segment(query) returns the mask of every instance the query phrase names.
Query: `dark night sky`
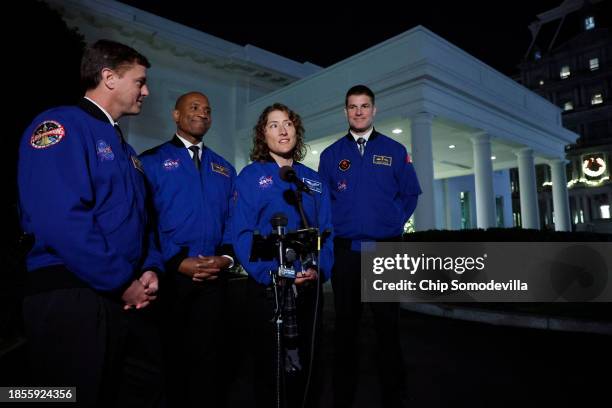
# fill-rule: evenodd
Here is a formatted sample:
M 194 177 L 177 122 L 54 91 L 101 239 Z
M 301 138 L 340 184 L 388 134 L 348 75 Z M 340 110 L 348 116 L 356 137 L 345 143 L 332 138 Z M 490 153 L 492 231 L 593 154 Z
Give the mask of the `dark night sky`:
M 308 61 L 324 67 L 329 66 L 420 24 L 505 74 L 511 75 L 517 71 L 515 67 L 523 58 L 531 39 L 527 25 L 535 19 L 537 14 L 560 5 L 563 0 L 511 1 L 446 1 L 430 0 L 415 2 L 396 0 L 394 4 L 404 4 L 402 8 L 385 6 L 385 2 L 354 2 L 340 3 L 343 10 L 338 12 L 306 4 L 295 6 L 266 4 L 266 11 L 259 2 L 257 11 L 242 8 L 224 12 L 210 10 L 209 3 L 178 0 L 159 2 L 143 0 L 126 0 L 122 2 L 241 45 L 251 44 L 300 62 Z

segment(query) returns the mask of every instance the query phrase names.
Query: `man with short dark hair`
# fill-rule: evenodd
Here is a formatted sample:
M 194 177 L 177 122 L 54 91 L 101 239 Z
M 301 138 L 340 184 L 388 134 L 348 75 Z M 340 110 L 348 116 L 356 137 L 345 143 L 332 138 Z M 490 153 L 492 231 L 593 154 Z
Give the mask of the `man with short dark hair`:
M 373 124 L 376 110 L 374 93 L 365 85 L 357 85 L 348 90 L 345 100 L 345 112 L 349 126 L 349 133 L 321 152 L 319 171 L 322 179 L 330 188 L 332 204 L 332 218 L 335 236 L 334 243 L 334 256 L 335 262 L 331 277 L 336 315 L 335 338 L 335 357 L 333 375 L 335 407 L 352 407 L 357 382 L 359 355 L 357 345 L 359 324 L 362 308 L 360 300 L 360 251 L 362 242 L 383 241 L 396 241 L 401 239 L 404 226 L 416 207 L 417 199 L 421 190 L 409 157 L 404 146 L 375 130 Z M 378 342 L 377 347 L 383 407 L 398 407 L 405 403 L 404 367 L 399 339 L 399 303 L 370 303 Z
M 150 350 L 157 340 L 155 331 L 141 319 L 155 299 L 158 287 L 159 255 L 150 243 L 145 206 L 145 182 L 142 166 L 131 146 L 124 140 L 117 122 L 123 115 L 137 115 L 148 92 L 146 70 L 150 65 L 148 59 L 130 47 L 110 40 L 101 40 L 86 49 L 81 66 L 81 79 L 86 88 L 85 97 L 75 106 L 53 108 L 37 116 L 24 133 L 19 152 L 18 180 L 22 229 L 35 239 L 26 259 L 28 274 L 28 294 L 24 300 L 23 312 L 33 372 L 37 385 L 76 386 L 76 402 L 82 406 L 113 406 L 119 402 L 129 405 L 133 396 L 141 406 L 153 405 L 160 400 L 161 371 L 153 365 L 146 375 L 125 380 L 125 373 L 134 371 L 127 368 L 129 353 Z M 153 335 L 144 345 L 133 338 L 150 329 Z M 149 387 L 142 400 L 130 385 Z

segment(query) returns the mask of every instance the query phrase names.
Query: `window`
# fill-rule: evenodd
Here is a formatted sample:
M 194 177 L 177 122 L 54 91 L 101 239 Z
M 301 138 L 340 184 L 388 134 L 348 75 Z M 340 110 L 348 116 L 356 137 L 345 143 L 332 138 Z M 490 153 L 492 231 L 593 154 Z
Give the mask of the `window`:
M 470 208 L 470 195 L 468 190 L 464 192 L 460 192 L 460 198 L 461 220 L 461 229 L 471 229 Z
M 513 212 L 513 226 L 516 227 L 520 227 L 521 225 L 521 217 L 520 213 L 516 212 Z
M 504 213 L 503 196 L 496 196 L 495 200 L 496 204 L 496 226 L 502 229 L 505 225 L 504 220 Z
M 595 28 L 595 18 L 593 16 L 589 16 L 584 19 L 585 30 L 590 30 L 594 28 Z
M 541 52 L 538 50 L 537 49 L 534 53 L 534 60 L 538 60 L 541 59 Z
M 564 65 L 566 66 L 562 66 L 560 72 L 560 77 L 561 79 L 565 79 L 569 77 L 571 72 L 570 73 L 570 69 L 569 65 Z
M 601 218 L 606 219 L 610 219 L 610 205 L 602 205 L 601 204 L 600 209 Z
M 589 67 L 591 71 L 594 71 L 599 69 L 599 62 L 598 58 L 593 58 L 589 60 Z
M 574 219 L 573 223 L 575 224 L 578 224 L 578 211 L 576 211 L 574 215 Z
M 596 92 L 598 93 L 594 93 L 591 98 L 591 105 L 603 104 L 603 96 L 601 92 Z
M 565 111 L 569 111 L 574 109 L 573 102 L 571 101 L 566 101 L 563 105 L 563 110 Z

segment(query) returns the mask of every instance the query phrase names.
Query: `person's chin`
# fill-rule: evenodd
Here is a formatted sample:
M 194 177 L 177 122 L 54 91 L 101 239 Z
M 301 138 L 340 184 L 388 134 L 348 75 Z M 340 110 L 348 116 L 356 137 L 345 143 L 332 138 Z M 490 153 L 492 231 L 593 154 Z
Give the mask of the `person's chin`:
M 198 135 L 193 137 L 203 137 L 203 136 L 208 130 L 209 129 L 203 126 L 196 126 L 189 129 L 191 134 L 194 135 Z
M 134 105 L 128 114 L 135 115 L 140 113 L 142 109 L 142 104 L 137 104 L 135 105 Z
M 292 157 L 293 149 L 279 149 L 276 151 L 274 151 L 275 154 L 284 158 L 288 158 Z

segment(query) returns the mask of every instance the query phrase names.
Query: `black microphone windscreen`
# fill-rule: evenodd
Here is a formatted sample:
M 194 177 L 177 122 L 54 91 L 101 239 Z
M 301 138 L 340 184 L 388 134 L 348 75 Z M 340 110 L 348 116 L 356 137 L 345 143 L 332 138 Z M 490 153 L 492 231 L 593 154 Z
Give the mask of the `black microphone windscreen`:
M 281 179 L 287 182 L 291 182 L 296 178 L 296 174 L 294 169 L 290 166 L 282 166 L 279 171 L 279 175 Z
M 275 213 L 270 220 L 272 227 L 274 228 L 287 226 L 288 222 L 287 216 L 283 213 Z

